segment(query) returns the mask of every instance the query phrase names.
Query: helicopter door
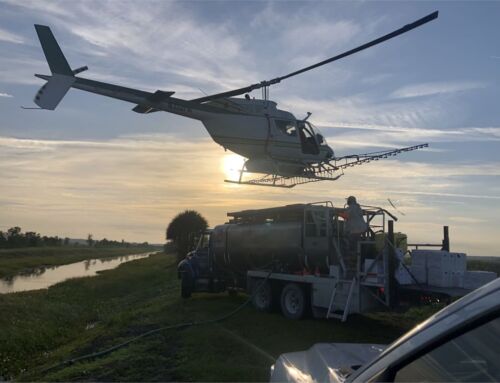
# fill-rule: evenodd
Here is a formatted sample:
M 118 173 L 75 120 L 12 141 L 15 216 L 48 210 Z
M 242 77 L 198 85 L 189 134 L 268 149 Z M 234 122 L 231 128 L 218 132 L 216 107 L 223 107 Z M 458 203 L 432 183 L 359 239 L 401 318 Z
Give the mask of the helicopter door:
M 275 133 L 272 142 L 271 140 L 270 150 L 272 155 L 278 158 L 288 158 L 296 156 L 300 144 L 298 134 L 296 122 L 294 120 L 278 119 L 274 119 Z
M 313 133 L 309 127 L 303 122 L 299 120 L 298 124 L 298 128 L 302 151 L 305 154 L 309 154 L 316 155 L 320 153 L 319 147 L 317 143 Z

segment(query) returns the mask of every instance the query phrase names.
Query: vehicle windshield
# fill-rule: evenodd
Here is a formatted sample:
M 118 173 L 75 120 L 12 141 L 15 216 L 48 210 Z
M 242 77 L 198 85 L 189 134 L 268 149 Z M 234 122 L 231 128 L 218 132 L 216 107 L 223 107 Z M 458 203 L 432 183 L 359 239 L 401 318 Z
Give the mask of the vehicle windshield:
M 198 243 L 197 249 L 201 249 L 208 248 L 209 246 L 209 240 L 210 234 L 209 232 L 206 232 L 202 233 Z
M 305 123 L 309 128 L 316 138 L 317 143 L 322 146 L 326 146 L 327 144 L 326 139 L 319 129 L 311 123 L 306 121 Z

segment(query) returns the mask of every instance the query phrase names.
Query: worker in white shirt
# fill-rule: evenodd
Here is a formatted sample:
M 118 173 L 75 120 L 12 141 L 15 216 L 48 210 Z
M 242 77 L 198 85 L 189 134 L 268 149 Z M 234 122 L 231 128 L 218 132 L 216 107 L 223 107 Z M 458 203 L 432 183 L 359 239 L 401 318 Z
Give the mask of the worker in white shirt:
M 347 199 L 347 208 L 338 214 L 345 220 L 344 229 L 344 233 L 347 240 L 347 254 L 349 259 L 347 263 L 352 267 L 355 263 L 356 259 L 358 242 L 364 233 L 368 230 L 368 226 L 364 219 L 363 212 L 360 206 L 357 202 L 355 196 L 349 196 Z

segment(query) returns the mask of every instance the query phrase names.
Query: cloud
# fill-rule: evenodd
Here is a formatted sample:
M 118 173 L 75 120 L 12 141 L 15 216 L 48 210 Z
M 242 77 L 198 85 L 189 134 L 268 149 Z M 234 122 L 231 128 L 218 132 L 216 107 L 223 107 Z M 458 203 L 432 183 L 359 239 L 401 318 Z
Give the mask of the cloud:
M 393 75 L 388 73 L 379 73 L 381 74 L 376 74 L 369 76 L 366 77 L 361 80 L 364 83 L 371 85 L 376 85 L 384 82 L 388 80 L 393 77 Z
M 418 143 L 471 142 L 469 141 L 484 142 L 498 141 L 500 137 L 500 127 L 495 126 L 475 127 L 446 126 L 453 117 L 460 116 L 459 112 L 454 114 L 443 108 L 441 104 L 429 99 L 417 99 L 410 104 L 383 100 L 375 100 L 365 94 L 332 99 L 318 98 L 306 98 L 295 96 L 284 97 L 281 101 L 279 108 L 295 112 L 306 111 L 312 112 L 312 116 L 309 120 L 319 127 L 331 146 L 335 149 L 369 148 L 380 147 L 391 148 L 414 145 Z
M 241 199 L 232 200 L 234 189 L 223 182 L 224 174 L 222 167 L 224 152 L 209 140 L 176 140 L 168 136 L 157 135 L 149 136 L 144 135 L 105 141 L 91 141 L 25 140 L 6 137 L 0 138 L 0 176 L 11 181 L 2 185 L 2 196 L 0 202 L 7 207 L 0 218 L 0 226 L 17 222 L 25 226 L 27 221 L 40 223 L 38 230 L 51 225 L 51 232 L 67 232 L 68 221 L 79 215 L 80 229 L 74 227 L 72 235 L 84 235 L 89 231 L 97 235 L 117 238 L 138 236 L 133 231 L 141 232 L 144 222 L 156 227 L 148 231 L 146 240 L 161 241 L 161 233 L 168 222 L 179 210 L 196 207 L 216 223 L 224 220 L 226 210 L 262 198 L 262 196 L 252 197 L 251 191 L 243 191 L 240 195 Z M 116 228 L 126 222 L 132 227 L 127 234 Z M 35 192 L 31 185 L 38 185 Z
M 180 83 L 192 88 L 200 86 L 209 92 L 239 87 L 255 80 L 254 59 L 249 58 L 249 53 L 241 48 L 241 42 L 232 29 L 241 27 L 235 23 L 212 23 L 207 20 L 199 20 L 195 14 L 179 3 L 151 1 L 145 6 L 134 1 L 112 2 L 89 1 L 81 3 L 53 1 L 46 8 L 35 1 L 18 2 L 6 1 L 12 7 L 21 7 L 26 11 L 38 16 L 42 11 L 48 24 L 52 25 L 54 33 L 65 53 L 73 52 L 80 57 L 84 52 L 91 52 L 90 65 L 100 73 L 112 73 L 117 77 L 128 78 L 127 83 L 143 81 L 147 84 L 163 79 L 163 84 L 173 84 Z M 18 76 L 8 76 L 14 80 L 0 79 L 0 81 L 21 82 Z M 71 39 L 60 31 L 70 32 Z M 71 62 L 71 55 L 67 55 L 71 65 L 78 65 Z M 25 66 L 22 70 L 26 72 L 31 71 Z M 122 63 L 117 67 L 116 62 Z
M 447 207 L 454 203 L 470 202 L 461 206 L 462 215 L 472 212 L 470 216 L 478 218 L 476 204 L 486 200 L 495 202 L 494 193 L 487 188 L 474 192 L 467 189 L 464 177 L 479 175 L 492 178 L 500 176 L 498 163 L 487 163 L 476 165 L 466 163 L 442 164 L 390 161 L 381 161 L 349 170 L 339 181 L 300 186 L 285 193 L 280 189 L 233 185 L 222 182 L 228 170 L 224 168 L 224 163 L 232 163 L 225 152 L 209 139 L 184 139 L 158 133 L 123 136 L 109 140 L 55 140 L 0 137 L 0 178 L 10 181 L 2 183 L 0 202 L 2 209 L 0 227 L 16 224 L 49 234 L 78 237 L 91 232 L 97 237 L 102 237 L 155 242 L 161 242 L 164 230 L 170 219 L 181 210 L 191 208 L 199 210 L 213 225 L 226 222 L 226 212 L 243 209 L 276 206 L 292 203 L 332 199 L 336 205 L 342 206 L 346 195 L 356 195 L 364 204 L 388 207 L 387 198 L 396 196 L 397 205 L 406 215 L 401 221 L 401 230 L 408 230 L 414 238 L 426 240 L 435 233 L 442 221 L 436 222 L 434 230 L 428 231 L 430 224 L 419 226 L 426 216 L 446 217 L 443 207 L 432 203 L 432 198 L 442 199 Z M 478 236 L 489 235 L 487 230 L 478 222 L 479 231 Z M 73 225 L 76 216 L 80 225 Z M 466 223 L 454 221 L 457 226 Z
M 0 136 L 0 147 L 23 150 L 48 151 L 55 151 L 62 147 L 69 148 L 96 149 L 113 150 L 111 149 L 122 150 L 131 150 L 135 149 L 153 151 L 163 151 L 168 150 L 170 153 L 180 151 L 188 151 L 198 149 L 200 143 L 206 143 L 211 141 L 207 139 L 193 139 L 189 144 L 184 141 L 181 149 L 176 143 L 177 139 L 173 136 L 165 134 L 152 134 L 150 135 L 131 135 L 125 136 L 115 139 L 103 141 L 91 140 L 84 141 L 82 140 L 60 140 L 38 139 L 26 139 Z
M 241 26 L 236 17 L 220 22 L 214 22 L 197 14 L 181 3 L 149 1 L 146 6 L 132 1 L 112 2 L 89 1 L 81 3 L 53 1 L 43 13 L 49 23 L 54 24 L 56 38 L 60 39 L 63 51 L 72 50 L 81 56 L 83 52 L 96 52 L 91 56 L 92 66 L 100 73 L 111 73 L 120 77 L 153 83 L 149 76 L 166 84 L 181 84 L 193 88 L 202 87 L 207 94 L 241 87 L 269 77 L 272 72 L 269 68 L 288 67 L 292 70 L 298 66 L 309 65 L 313 60 L 324 60 L 323 51 L 343 47 L 362 31 L 367 34 L 377 23 L 372 21 L 362 27 L 350 19 L 331 20 L 320 13 L 303 8 L 306 13 L 277 12 L 273 24 L 276 33 L 263 37 L 267 44 L 251 45 L 247 36 L 240 33 Z M 43 8 L 35 1 L 18 2 L 8 1 L 10 5 L 23 8 L 28 12 L 39 14 Z M 263 23 L 256 20 L 267 12 L 257 14 L 250 27 L 249 34 L 261 33 Z M 275 55 L 275 46 L 286 47 L 283 55 Z M 341 76 L 333 76 L 345 80 L 349 78 L 349 71 L 343 71 Z M 74 35 L 70 42 L 67 36 L 60 33 L 61 29 Z M 263 55 L 267 60 L 260 60 Z M 313 48 L 319 45 L 322 49 Z M 271 9 L 273 5 L 265 5 Z
M 483 88 L 487 87 L 484 83 L 476 81 L 458 81 L 456 82 L 444 82 L 424 83 L 405 86 L 394 91 L 390 96 L 394 98 L 405 98 L 429 96 L 448 93 L 454 93 Z
M 496 177 L 500 176 L 500 162 L 483 162 L 479 164 L 473 164 L 466 162 L 455 162 L 452 164 L 439 164 L 420 162 L 413 162 L 398 160 L 385 160 L 369 166 L 365 167 L 363 171 L 367 173 L 366 176 L 373 177 L 381 177 L 378 173 L 382 174 L 385 179 L 402 177 L 407 178 L 417 178 L 421 179 L 428 178 L 435 178 L 440 181 L 437 183 L 433 181 L 433 187 L 437 186 L 441 189 L 443 181 L 452 179 L 458 176 L 479 176 Z M 370 174 L 373 166 L 377 167 L 377 174 Z M 425 184 L 421 186 L 427 187 Z
M 481 224 L 487 222 L 487 220 L 479 218 L 470 217 L 458 216 L 452 216 L 448 218 L 454 222 L 470 224 Z
M 291 47 L 295 50 L 303 52 L 311 50 L 311 47 L 321 47 L 321 52 L 330 51 L 335 47 L 341 46 L 352 41 L 353 37 L 361 31 L 361 27 L 356 23 L 350 20 L 328 21 L 320 21 L 313 23 L 304 23 L 302 18 L 301 22 L 297 21 L 291 28 L 284 28 L 282 38 L 283 42 L 283 46 Z M 309 57 L 309 65 L 315 62 Z M 286 20 L 286 24 L 290 26 L 290 20 Z
M 251 71 L 245 72 L 246 53 L 241 50 L 240 43 L 227 25 L 221 24 L 200 23 L 186 10 L 174 3 L 156 2 L 149 2 L 148 7 L 132 2 L 106 3 L 86 3 L 79 6 L 81 18 L 69 21 L 59 20 L 65 28 L 88 43 L 105 49 L 109 56 L 105 65 L 110 65 L 118 60 L 123 62 L 139 71 L 156 72 L 156 78 L 166 74 L 170 77 L 176 76 L 187 80 L 187 86 L 193 83 L 209 85 L 211 89 L 232 88 L 247 83 L 237 79 L 251 77 Z M 106 18 L 100 17 L 99 13 L 106 14 Z M 96 6 L 101 12 L 96 12 Z M 170 17 L 175 14 L 175 18 Z
M 38 14 L 42 13 L 47 14 L 51 14 L 59 16 L 72 16 L 72 13 L 67 10 L 62 6 L 61 2 L 55 1 L 48 2 L 46 3 L 42 3 L 36 0 L 26 0 L 21 2 L 14 0 L 3 0 L 3 4 L 8 4 L 15 7 L 19 7 L 30 10 Z
M 482 142 L 496 142 L 500 141 L 500 127 L 467 127 L 447 129 L 407 128 L 409 127 L 398 126 L 369 124 L 365 125 L 349 124 L 344 123 L 333 126 L 320 126 L 329 143 L 338 149 L 379 147 L 384 148 L 394 148 L 417 143 L 459 143 Z M 435 148 L 432 146 L 425 151 L 443 151 L 443 149 Z
M 404 105 L 400 103 L 375 99 L 366 95 L 355 95 L 331 99 L 307 98 L 295 96 L 282 99 L 281 104 L 287 109 L 295 111 L 308 111 L 313 113 L 311 119 L 318 126 L 339 126 L 343 124 L 354 126 L 399 126 L 407 128 L 420 128 L 427 125 L 434 120 L 438 121 L 444 112 L 440 105 L 424 100 Z
M 3 83 L 27 85 L 39 85 L 43 82 L 32 74 L 36 73 L 45 73 L 49 72 L 47 64 L 44 60 L 34 59 L 22 56 L 12 57 L 0 56 L 0 82 Z M 37 91 L 33 88 L 33 94 Z
M 483 136 L 489 139 L 494 138 L 500 138 L 500 127 L 467 127 L 469 128 L 464 128 L 460 130 L 464 134 L 468 134 L 478 136 Z
M 8 98 L 12 98 L 13 96 L 13 95 L 6 93 L 4 93 L 0 92 L 0 97 Z
M 394 193 L 401 194 L 410 194 L 427 196 L 448 197 L 454 197 L 471 199 L 490 200 L 500 200 L 500 196 L 480 194 L 474 194 L 452 193 L 426 192 L 424 191 L 398 191 Z
M 24 39 L 20 36 L 16 34 L 6 30 L 0 28 L 0 41 L 3 41 L 16 44 L 20 44 L 24 43 Z

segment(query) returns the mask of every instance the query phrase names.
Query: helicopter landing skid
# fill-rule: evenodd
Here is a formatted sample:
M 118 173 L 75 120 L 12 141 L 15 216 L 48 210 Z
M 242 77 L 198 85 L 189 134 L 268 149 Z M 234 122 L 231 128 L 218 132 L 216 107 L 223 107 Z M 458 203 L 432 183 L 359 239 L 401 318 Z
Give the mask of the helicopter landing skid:
M 248 180 L 224 180 L 224 182 L 245 185 L 251 185 L 264 186 L 286 188 L 292 188 L 297 185 L 321 181 L 324 180 L 328 180 L 332 181 L 337 179 L 344 174 L 343 173 L 338 175 L 333 178 L 322 178 L 314 177 L 296 176 L 288 177 L 275 174 L 268 174 L 262 177 L 257 178 Z
M 252 173 L 246 170 L 244 165 L 240 172 L 239 180 L 224 180 L 224 182 L 245 185 L 268 186 L 272 187 L 291 188 L 297 185 L 322 181 L 334 181 L 340 178 L 344 173 L 344 169 L 365 164 L 370 162 L 388 158 L 403 153 L 428 147 L 428 143 L 392 150 L 345 156 L 335 158 L 327 162 L 322 162 L 305 166 L 302 173 L 291 176 L 287 176 L 279 174 L 267 174 L 261 177 L 244 180 L 243 175 L 247 173 Z

